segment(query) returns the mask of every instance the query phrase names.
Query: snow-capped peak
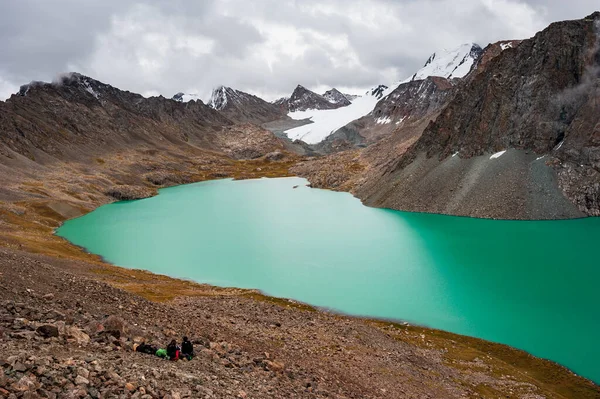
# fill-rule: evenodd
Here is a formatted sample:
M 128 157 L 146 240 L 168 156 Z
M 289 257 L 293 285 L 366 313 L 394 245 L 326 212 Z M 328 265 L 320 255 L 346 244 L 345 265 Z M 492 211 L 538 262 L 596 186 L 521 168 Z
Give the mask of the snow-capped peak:
M 450 50 L 445 50 L 432 54 L 428 59 L 424 66 L 412 76 L 399 83 L 404 83 L 416 80 L 421 80 L 431 76 L 438 76 L 446 78 L 461 78 L 468 74 L 473 64 L 479 57 L 483 51 L 481 47 L 474 43 L 469 43 L 461 45 L 457 48 Z
M 210 107 L 216 110 L 222 110 L 228 105 L 229 98 L 232 94 L 236 94 L 234 90 L 224 86 L 221 86 L 213 90 L 211 97 L 208 103 Z
M 200 100 L 200 96 L 197 94 L 188 94 L 181 92 L 179 92 L 172 97 L 173 100 L 180 102 L 186 102 Z

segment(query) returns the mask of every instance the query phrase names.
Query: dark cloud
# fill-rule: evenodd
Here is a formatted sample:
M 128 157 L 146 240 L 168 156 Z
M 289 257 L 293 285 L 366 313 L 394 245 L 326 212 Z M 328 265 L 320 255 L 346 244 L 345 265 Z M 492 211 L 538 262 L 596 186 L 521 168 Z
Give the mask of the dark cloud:
M 438 49 L 455 47 L 466 42 L 478 42 L 481 46 L 496 40 L 528 37 L 555 20 L 582 18 L 598 8 L 597 1 L 497 0 L 373 0 L 262 0 L 258 1 L 116 0 L 21 0 L 3 2 L 0 17 L 0 98 L 6 97 L 20 85 L 32 80 L 50 80 L 61 72 L 75 70 L 122 88 L 146 94 L 161 94 L 169 96 L 178 91 L 197 92 L 206 98 L 214 86 L 224 84 L 271 98 L 290 93 L 298 83 L 317 88 L 336 86 L 360 92 L 371 86 L 406 78 L 421 66 L 430 54 Z

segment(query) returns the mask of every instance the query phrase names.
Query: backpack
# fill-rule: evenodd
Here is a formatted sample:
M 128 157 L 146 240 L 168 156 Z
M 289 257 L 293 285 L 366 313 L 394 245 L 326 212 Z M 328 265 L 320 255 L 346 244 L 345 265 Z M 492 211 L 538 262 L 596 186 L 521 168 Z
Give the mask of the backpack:
M 155 354 L 156 354 L 156 356 L 163 358 L 168 358 L 167 352 L 166 349 L 162 348 L 160 349 L 158 349 Z

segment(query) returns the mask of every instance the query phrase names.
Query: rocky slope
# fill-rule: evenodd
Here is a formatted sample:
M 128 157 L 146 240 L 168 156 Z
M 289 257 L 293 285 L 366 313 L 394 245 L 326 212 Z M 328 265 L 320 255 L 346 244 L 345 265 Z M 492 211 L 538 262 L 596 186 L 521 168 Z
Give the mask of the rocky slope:
M 364 146 L 369 145 L 382 138 L 387 137 L 407 126 L 424 118 L 429 118 L 445 106 L 455 92 L 455 86 L 457 82 L 439 77 L 428 77 L 423 80 L 413 81 L 401 84 L 395 89 L 376 103 L 373 111 L 339 129 L 314 147 L 326 153 L 336 152 L 358 146 Z
M 213 90 L 211 97 L 208 105 L 221 113 L 229 119 L 237 123 L 249 123 L 260 124 L 282 119 L 287 119 L 286 113 L 281 108 L 258 97 L 244 92 L 227 87 L 222 86 Z
M 372 149 L 364 149 L 358 158 L 340 156 L 313 164 L 309 161 L 293 169 L 319 185 L 323 170 L 344 169 L 333 160 L 359 159 L 361 167 L 352 174 L 345 174 L 334 184 L 349 188 L 369 205 L 398 209 L 493 218 L 524 219 L 545 219 L 578 217 L 599 214 L 599 178 L 596 154 L 598 145 L 599 105 L 599 12 L 581 20 L 554 23 L 531 39 L 520 41 L 504 41 L 487 46 L 473 70 L 449 92 L 448 103 L 426 117 L 394 130 L 376 148 L 383 153 L 371 156 Z M 368 130 L 368 122 L 358 128 Z M 340 148 L 347 143 L 342 136 Z
M 600 12 L 583 19 L 554 23 L 531 39 L 522 41 L 517 47 L 507 49 L 489 62 L 486 68 L 463 86 L 441 114 L 424 132 L 419 140 L 380 181 L 361 193 L 368 203 L 377 206 L 388 206 L 406 209 L 489 217 L 528 218 L 560 218 L 586 215 L 600 215 L 600 169 L 597 161 L 600 132 L 600 63 L 599 40 Z M 422 202 L 423 197 L 430 198 L 427 203 Z
M 266 130 L 250 125 L 236 125 L 218 112 L 198 101 L 182 103 L 160 97 L 145 98 L 137 94 L 123 91 L 79 74 L 70 74 L 53 83 L 33 83 L 22 87 L 19 93 L 0 105 L 0 197 L 2 210 L 15 210 L 17 200 L 31 200 L 54 203 L 59 200 L 62 208 L 85 209 L 111 200 L 139 198 L 154 194 L 157 187 L 227 176 L 249 177 L 266 175 L 286 175 L 288 166 L 295 156 L 284 149 L 284 142 Z M 282 156 L 274 164 L 265 156 L 277 151 Z
M 480 60 L 484 52 L 477 44 L 465 44 L 454 50 L 444 51 L 431 55 L 423 67 L 409 78 L 392 86 L 393 92 L 384 85 L 377 86 L 366 93 L 363 99 L 374 98 L 381 101 L 376 104 L 368 104 L 367 108 L 356 114 L 354 120 L 343 120 L 347 122 L 325 132 L 315 147 L 319 151 L 326 153 L 342 151 L 350 148 L 365 146 L 398 130 L 407 118 L 418 119 L 434 113 L 445 105 L 454 91 L 448 90 L 459 83 L 462 78 L 466 78 L 473 70 L 484 67 Z M 514 43 L 506 41 L 486 48 L 486 60 L 499 54 L 494 50 L 512 47 Z M 291 132 L 296 137 L 312 127 L 308 126 Z M 335 120 L 338 115 L 332 114 L 325 117 Z M 329 128 L 331 124 L 320 121 Z
M 292 301 L 266 297 L 252 291 L 216 288 L 104 265 L 88 256 L 81 259 L 60 259 L 9 249 L 0 250 L 0 396 L 10 398 L 40 397 L 45 398 L 77 397 L 88 398 L 356 398 L 483 397 L 548 398 L 559 397 L 584 399 L 598 397 L 599 387 L 554 364 L 501 345 L 408 325 L 351 318 L 320 311 Z M 172 362 L 133 351 L 134 346 L 143 341 L 162 347 L 173 338 L 179 340 L 186 334 L 195 344 L 196 357 L 191 361 Z

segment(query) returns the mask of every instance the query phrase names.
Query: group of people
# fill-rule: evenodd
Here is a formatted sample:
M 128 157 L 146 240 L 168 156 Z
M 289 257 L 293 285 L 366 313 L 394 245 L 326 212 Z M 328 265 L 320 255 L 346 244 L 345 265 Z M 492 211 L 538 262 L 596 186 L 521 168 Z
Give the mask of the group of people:
M 143 353 L 156 355 L 156 356 L 174 361 L 182 359 L 192 360 L 194 356 L 193 344 L 189 341 L 188 337 L 184 336 L 181 345 L 177 344 L 176 340 L 172 340 L 167 346 L 166 349 L 162 348 L 158 348 L 150 344 L 143 342 L 135 348 L 135 351 Z

